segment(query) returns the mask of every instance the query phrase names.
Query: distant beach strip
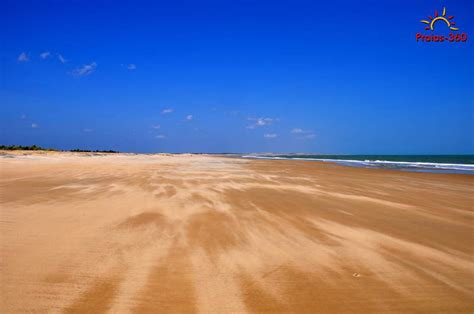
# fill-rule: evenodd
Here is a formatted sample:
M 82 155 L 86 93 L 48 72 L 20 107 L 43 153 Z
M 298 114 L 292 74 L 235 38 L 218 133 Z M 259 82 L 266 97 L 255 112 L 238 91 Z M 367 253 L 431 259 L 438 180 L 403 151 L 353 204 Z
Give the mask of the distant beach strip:
M 318 161 L 323 162 L 331 162 L 346 166 L 368 168 L 391 169 L 396 170 L 418 172 L 443 173 L 474 174 L 474 155 L 305 155 L 301 154 L 295 155 L 252 154 L 241 156 L 244 158 L 284 160 Z

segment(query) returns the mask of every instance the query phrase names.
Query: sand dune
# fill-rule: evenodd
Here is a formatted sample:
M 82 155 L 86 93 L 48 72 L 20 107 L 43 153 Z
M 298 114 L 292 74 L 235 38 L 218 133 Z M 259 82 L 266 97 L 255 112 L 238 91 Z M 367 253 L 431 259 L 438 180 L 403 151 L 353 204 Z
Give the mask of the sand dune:
M 474 312 L 474 235 L 473 231 L 474 176 L 414 173 L 348 168 L 330 164 L 310 162 L 249 160 L 204 156 L 101 154 L 96 155 L 64 153 L 9 153 L 0 158 L 0 246 L 0 312 L 5 313 L 34 312 L 119 313 L 176 312 L 309 312 L 329 313 Z

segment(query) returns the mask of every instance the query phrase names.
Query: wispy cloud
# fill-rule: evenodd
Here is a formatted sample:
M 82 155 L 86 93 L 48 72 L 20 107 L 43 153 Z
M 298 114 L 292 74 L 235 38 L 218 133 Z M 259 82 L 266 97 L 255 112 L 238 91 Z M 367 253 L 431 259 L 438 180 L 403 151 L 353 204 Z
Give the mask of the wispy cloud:
M 136 69 L 136 65 L 134 64 L 128 64 L 127 67 L 128 70 L 135 70 Z
M 155 138 L 160 139 L 164 139 L 167 137 L 165 135 L 161 134 L 160 135 L 156 135 Z
M 252 121 L 254 122 L 252 124 L 247 126 L 246 128 L 250 129 L 254 129 L 258 127 L 266 126 L 270 125 L 275 121 L 277 121 L 277 119 L 271 118 L 266 118 L 260 117 L 262 118 L 247 118 L 247 120 Z
M 299 128 L 295 128 L 291 130 L 291 133 L 295 134 L 299 134 L 304 133 L 303 129 Z
M 38 124 L 34 123 L 32 123 L 31 126 L 31 128 L 37 128 L 40 126 Z
M 40 54 L 40 58 L 43 59 L 43 60 L 48 58 L 49 56 L 50 58 L 51 53 L 49 51 L 45 51 L 47 52 L 44 52 Z
M 27 115 L 26 114 L 22 114 L 20 117 L 20 119 L 24 120 L 27 119 Z
M 88 128 L 84 128 L 83 131 L 84 132 L 88 133 L 94 131 L 92 129 Z
M 152 126 L 151 127 L 151 128 L 155 129 L 159 129 L 162 127 L 159 125 L 154 125 Z
M 264 138 L 272 139 L 277 138 L 277 134 L 273 133 L 266 133 L 265 135 L 264 133 Z
M 20 62 L 25 62 L 29 61 L 29 57 L 27 53 L 23 52 L 18 56 L 17 61 Z
M 57 54 L 58 60 L 63 64 L 67 62 L 67 61 L 61 54 Z
M 185 119 L 187 121 L 192 121 L 193 119 L 193 115 L 187 115 Z
M 83 66 L 72 71 L 72 73 L 75 77 L 76 76 L 80 77 L 89 75 L 94 72 L 97 67 L 97 63 L 93 62 L 92 63 L 84 65 Z
M 304 138 L 311 139 L 315 138 L 315 135 L 313 131 L 306 130 L 299 128 L 295 128 L 291 130 L 291 133 L 299 136 Z
M 164 108 L 161 112 L 161 114 L 168 114 L 173 112 L 174 110 L 170 108 L 166 108 L 165 110 Z

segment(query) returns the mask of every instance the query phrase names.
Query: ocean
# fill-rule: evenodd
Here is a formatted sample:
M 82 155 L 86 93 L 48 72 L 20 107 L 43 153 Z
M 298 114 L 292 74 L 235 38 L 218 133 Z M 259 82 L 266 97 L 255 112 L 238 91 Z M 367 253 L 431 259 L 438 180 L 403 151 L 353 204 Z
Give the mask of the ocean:
M 405 171 L 443 173 L 451 173 L 474 174 L 474 155 L 316 155 L 294 154 L 283 155 L 269 154 L 251 154 L 242 156 L 245 158 L 270 159 L 302 160 L 307 161 L 314 161 L 333 162 L 342 165 L 356 167 L 391 169 Z

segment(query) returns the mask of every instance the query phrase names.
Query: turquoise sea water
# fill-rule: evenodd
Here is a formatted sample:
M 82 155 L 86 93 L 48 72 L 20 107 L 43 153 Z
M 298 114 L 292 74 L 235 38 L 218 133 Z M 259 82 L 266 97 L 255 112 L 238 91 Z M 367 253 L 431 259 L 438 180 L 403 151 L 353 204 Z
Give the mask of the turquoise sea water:
M 453 173 L 474 174 L 474 155 L 315 155 L 293 154 L 284 155 L 264 154 L 244 155 L 243 157 L 249 158 L 270 159 L 280 159 L 333 162 L 343 165 L 357 167 L 394 169 L 397 170 L 423 172 L 448 173 Z

